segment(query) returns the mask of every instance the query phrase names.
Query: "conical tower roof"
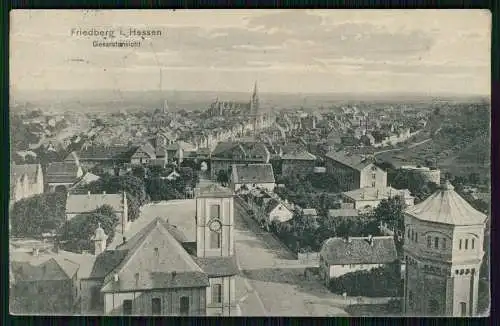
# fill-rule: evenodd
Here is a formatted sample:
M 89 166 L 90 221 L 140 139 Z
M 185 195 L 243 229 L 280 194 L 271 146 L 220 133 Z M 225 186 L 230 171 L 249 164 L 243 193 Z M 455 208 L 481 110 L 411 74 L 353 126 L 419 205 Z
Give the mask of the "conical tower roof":
M 422 202 L 407 209 L 405 213 L 420 220 L 438 223 L 453 225 L 473 225 L 484 224 L 486 220 L 486 215 L 476 210 L 465 200 L 456 193 L 453 186 L 447 180 L 435 193 Z

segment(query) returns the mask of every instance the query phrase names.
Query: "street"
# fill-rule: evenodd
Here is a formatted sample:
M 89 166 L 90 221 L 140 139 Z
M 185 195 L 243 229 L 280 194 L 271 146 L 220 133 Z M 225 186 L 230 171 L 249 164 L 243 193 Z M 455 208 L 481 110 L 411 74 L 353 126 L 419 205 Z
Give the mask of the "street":
M 237 257 L 241 273 L 237 278 L 237 295 L 243 316 L 349 316 L 341 307 L 343 298 L 330 292 L 320 282 L 306 280 L 303 275 L 305 269 L 299 265 L 293 254 L 270 233 L 262 231 L 256 222 L 249 217 L 245 209 L 235 200 L 235 244 Z

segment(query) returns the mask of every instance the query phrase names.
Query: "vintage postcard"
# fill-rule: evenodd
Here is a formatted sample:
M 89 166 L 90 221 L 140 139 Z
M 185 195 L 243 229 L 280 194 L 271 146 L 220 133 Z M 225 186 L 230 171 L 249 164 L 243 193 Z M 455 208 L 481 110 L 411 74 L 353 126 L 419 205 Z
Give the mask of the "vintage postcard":
M 10 313 L 17 315 L 259 316 L 454 316 L 474 317 L 490 315 L 490 58 L 491 12 L 475 10 L 13 10 L 10 15 L 10 167 L 9 237 Z

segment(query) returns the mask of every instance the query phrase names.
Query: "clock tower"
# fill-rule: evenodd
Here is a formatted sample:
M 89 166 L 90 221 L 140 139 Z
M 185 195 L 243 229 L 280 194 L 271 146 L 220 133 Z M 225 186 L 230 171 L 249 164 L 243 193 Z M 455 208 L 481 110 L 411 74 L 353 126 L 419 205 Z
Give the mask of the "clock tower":
M 202 265 L 208 267 L 210 286 L 207 290 L 207 316 L 232 316 L 239 315 L 239 309 L 236 303 L 235 292 L 235 275 L 239 274 L 235 258 L 234 239 L 234 207 L 233 199 L 234 193 L 230 190 L 215 184 L 210 184 L 196 189 L 196 251 L 197 261 Z

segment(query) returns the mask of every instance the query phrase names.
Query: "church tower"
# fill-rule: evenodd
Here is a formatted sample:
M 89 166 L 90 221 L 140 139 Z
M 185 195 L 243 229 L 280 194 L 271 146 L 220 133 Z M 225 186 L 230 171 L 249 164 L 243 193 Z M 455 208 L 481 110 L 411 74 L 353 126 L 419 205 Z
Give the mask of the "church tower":
M 405 213 L 405 230 L 404 251 L 406 267 L 404 274 L 404 313 L 408 316 L 477 316 L 479 272 L 484 254 L 483 246 L 486 216 L 472 207 L 454 191 L 453 186 L 447 181 L 439 190 L 424 201 L 408 209 Z
M 258 121 L 260 113 L 260 106 L 258 93 L 257 80 L 254 85 L 254 88 L 250 104 L 250 113 L 253 120 L 253 127 L 254 135 L 255 135 L 258 125 Z
M 209 275 L 210 286 L 207 290 L 207 315 L 212 316 L 231 316 L 240 314 L 236 303 L 235 290 L 235 277 L 238 273 L 238 269 L 235 258 L 234 239 L 234 211 L 233 192 L 226 188 L 213 184 L 208 185 L 196 189 L 196 254 L 198 261 L 205 265 L 213 266 L 213 274 Z

